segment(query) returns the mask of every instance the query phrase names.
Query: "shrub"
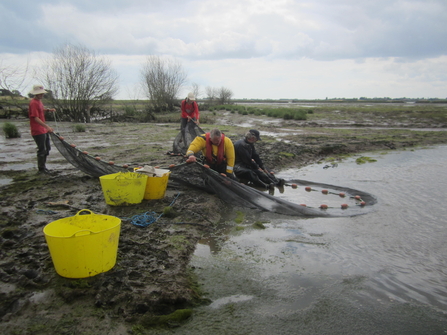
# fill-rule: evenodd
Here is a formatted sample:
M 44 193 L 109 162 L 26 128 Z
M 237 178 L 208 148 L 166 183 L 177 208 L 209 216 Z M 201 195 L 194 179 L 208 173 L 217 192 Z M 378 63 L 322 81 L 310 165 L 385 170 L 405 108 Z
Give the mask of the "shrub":
M 7 122 L 3 124 L 3 130 L 6 138 L 17 138 L 21 137 L 21 135 L 16 127 L 17 126 L 11 123 Z
M 77 124 L 76 126 L 75 124 L 74 131 L 77 132 L 85 132 L 86 130 L 85 125 L 81 124 Z

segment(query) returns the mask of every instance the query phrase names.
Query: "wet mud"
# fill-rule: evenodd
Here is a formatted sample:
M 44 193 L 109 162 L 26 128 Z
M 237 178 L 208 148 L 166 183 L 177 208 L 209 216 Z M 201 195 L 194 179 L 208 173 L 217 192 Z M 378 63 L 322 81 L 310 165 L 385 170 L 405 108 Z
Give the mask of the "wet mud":
M 0 333 L 5 334 L 127 334 L 149 333 L 152 327 L 179 327 L 196 305 L 210 303 L 197 284 L 194 272 L 188 265 L 199 239 L 206 239 L 222 221 L 231 226 L 237 220 L 238 212 L 214 195 L 173 182 L 169 182 L 165 198 L 157 200 L 143 200 L 142 204 L 115 207 L 105 204 L 100 181 L 66 165 L 62 158 L 54 158 L 52 175 L 38 175 L 35 168 L 20 168 L 13 170 L 1 166 L 0 178 L 9 181 L 0 186 L 0 321 Z M 112 215 L 122 219 L 116 265 L 109 271 L 89 278 L 71 279 L 61 277 L 55 271 L 43 233 L 45 225 L 58 219 L 76 215 L 81 209 L 88 209 L 95 213 Z M 323 160 L 329 156 L 349 154 L 372 150 L 395 150 L 420 144 L 419 139 L 409 138 L 407 142 L 392 143 L 388 140 L 362 141 L 358 139 L 341 138 L 330 143 L 319 142 L 316 134 L 311 143 L 304 139 L 300 143 L 283 141 L 260 141 L 256 145 L 265 165 L 277 171 L 292 166 L 297 168 Z M 182 162 L 182 157 L 171 157 L 165 154 L 171 149 L 172 142 L 167 141 L 163 144 L 152 145 L 152 152 L 140 160 L 142 153 L 128 148 L 110 145 L 95 148 L 97 152 L 105 151 L 105 155 L 117 161 L 123 157 L 132 162 L 164 167 Z M 157 220 L 145 227 L 132 224 L 132 217 L 147 212 Z M 125 137 L 129 128 L 116 127 L 101 143 L 110 143 L 118 136 Z M 33 166 L 33 143 L 27 139 L 27 146 L 23 147 L 29 164 Z M 246 219 L 257 214 L 247 210 Z

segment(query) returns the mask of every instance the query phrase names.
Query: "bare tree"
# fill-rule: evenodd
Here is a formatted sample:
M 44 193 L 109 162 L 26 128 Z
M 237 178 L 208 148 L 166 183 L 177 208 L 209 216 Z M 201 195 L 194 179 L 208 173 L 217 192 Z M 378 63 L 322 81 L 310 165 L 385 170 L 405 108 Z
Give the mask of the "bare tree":
M 214 103 L 223 105 L 225 104 L 229 104 L 233 95 L 233 93 L 230 89 L 223 87 L 219 88 L 215 88 L 208 86 L 206 88 L 207 99 L 211 102 L 209 103 Z
M 217 90 L 218 93 L 217 94 L 218 103 L 223 105 L 225 104 L 229 104 L 233 95 L 233 92 L 228 88 L 222 87 Z
M 217 98 L 217 89 L 210 86 L 207 86 L 205 90 L 206 90 L 207 99 L 208 99 L 210 103 L 215 103 Z
M 94 52 L 80 45 L 75 46 L 69 44 L 54 51 L 52 59 L 48 60 L 41 69 L 46 86 L 52 91 L 52 102 L 55 107 L 63 111 L 63 114 L 72 120 L 80 122 L 91 122 L 91 110 L 98 110 L 103 106 L 112 100 L 114 95 L 118 92 L 118 74 L 112 69 L 111 62 L 104 57 L 97 56 Z
M 22 96 L 21 91 L 25 90 L 28 83 L 28 70 L 29 72 L 28 62 L 22 66 L 7 64 L 4 60 L 0 60 L 0 95 L 5 96 L 1 101 L 1 105 L 4 107 L 8 107 L 8 110 L 15 110 L 13 109 L 25 111 L 27 110 L 27 100 Z
M 190 93 L 191 91 L 194 95 L 196 99 L 201 95 L 200 87 L 199 84 L 195 83 L 192 83 L 190 89 Z
M 169 58 L 164 58 L 154 55 L 147 56 L 146 62 L 141 70 L 142 82 L 146 95 L 150 99 L 155 111 L 172 110 L 177 100 L 177 96 L 187 79 L 187 75 L 179 61 Z

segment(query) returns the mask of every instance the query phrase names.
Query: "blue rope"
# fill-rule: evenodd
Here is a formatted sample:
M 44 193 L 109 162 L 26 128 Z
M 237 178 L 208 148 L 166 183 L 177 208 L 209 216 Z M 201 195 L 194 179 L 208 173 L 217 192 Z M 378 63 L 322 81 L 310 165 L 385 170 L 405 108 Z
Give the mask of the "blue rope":
M 162 212 L 157 218 L 157 214 L 153 211 L 149 211 L 142 214 L 139 214 L 135 215 L 130 218 L 130 222 L 135 225 L 143 227 L 146 227 L 151 224 L 156 222 L 163 214 Z M 169 206 L 172 206 L 181 193 L 179 192 Z

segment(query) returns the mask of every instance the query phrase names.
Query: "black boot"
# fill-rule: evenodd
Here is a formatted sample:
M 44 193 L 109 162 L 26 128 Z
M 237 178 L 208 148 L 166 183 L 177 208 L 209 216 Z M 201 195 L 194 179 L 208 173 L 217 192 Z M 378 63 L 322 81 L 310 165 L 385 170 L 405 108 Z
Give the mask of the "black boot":
M 37 157 L 38 163 L 38 172 L 42 174 L 49 174 L 49 170 L 46 169 L 46 156 L 39 156 Z

